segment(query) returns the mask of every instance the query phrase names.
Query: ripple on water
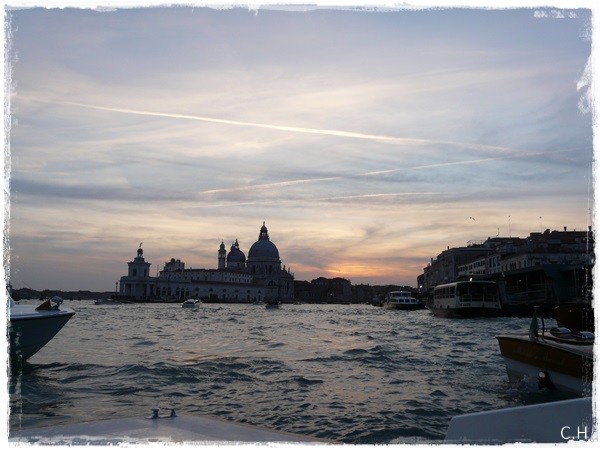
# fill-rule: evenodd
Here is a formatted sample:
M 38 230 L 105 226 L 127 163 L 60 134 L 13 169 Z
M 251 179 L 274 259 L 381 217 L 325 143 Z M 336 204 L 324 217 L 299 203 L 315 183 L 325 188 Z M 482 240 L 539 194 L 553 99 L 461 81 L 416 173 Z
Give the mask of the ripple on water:
M 509 387 L 494 335 L 505 330 L 527 328 L 529 320 L 499 318 L 492 321 L 467 321 L 439 320 L 426 311 L 408 315 L 394 314 L 372 306 L 308 305 L 285 307 L 273 314 L 243 305 L 205 305 L 195 314 L 187 314 L 180 305 L 127 305 L 127 315 L 122 308 L 104 309 L 101 315 L 92 307 L 80 302 L 72 306 L 78 313 L 45 349 L 10 375 L 10 428 L 80 422 L 92 419 L 147 415 L 152 407 L 174 407 L 183 414 L 202 414 L 354 444 L 441 442 L 452 415 L 545 401 L 548 394 Z

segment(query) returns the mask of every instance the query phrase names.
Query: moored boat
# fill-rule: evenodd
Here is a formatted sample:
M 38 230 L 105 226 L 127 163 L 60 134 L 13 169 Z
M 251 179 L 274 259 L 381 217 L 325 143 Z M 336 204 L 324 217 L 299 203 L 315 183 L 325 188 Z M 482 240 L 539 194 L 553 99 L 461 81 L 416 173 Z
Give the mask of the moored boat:
M 434 315 L 444 317 L 469 317 L 496 316 L 500 314 L 501 310 L 501 306 L 499 292 L 497 284 L 492 281 L 486 281 L 473 280 L 469 281 L 460 281 L 439 285 L 434 288 L 433 296 L 427 300 L 426 306 Z
M 28 304 L 16 304 L 11 298 L 9 302 L 9 343 L 11 360 L 18 361 L 28 359 L 44 347 L 65 325 L 76 312 L 68 308 L 60 308 L 63 299 L 56 296 L 49 300 L 45 300 L 40 306 Z
M 593 360 L 594 334 L 590 331 L 578 329 L 570 329 L 561 325 L 561 321 L 557 322 L 559 326 L 546 329 L 542 318 L 542 328 L 540 332 L 536 309 L 528 333 L 514 334 L 504 334 L 496 336 L 500 348 L 500 352 L 504 359 L 508 376 L 511 381 L 520 381 L 526 378 L 537 380 L 540 388 L 545 387 L 585 396 L 591 395 L 593 378 Z
M 410 292 L 406 291 L 392 291 L 386 294 L 385 300 L 383 305 L 385 309 L 396 310 L 412 310 L 421 309 L 425 307 L 422 303 L 413 296 Z

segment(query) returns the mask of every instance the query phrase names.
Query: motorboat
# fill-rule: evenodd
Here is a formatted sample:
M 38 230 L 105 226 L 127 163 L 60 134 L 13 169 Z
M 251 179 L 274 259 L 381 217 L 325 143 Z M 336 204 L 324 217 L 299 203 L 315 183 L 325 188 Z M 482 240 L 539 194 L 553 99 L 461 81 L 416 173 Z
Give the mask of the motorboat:
M 425 306 L 418 300 L 408 291 L 392 291 L 386 294 L 385 300 L 383 305 L 385 309 L 396 310 L 410 310 L 423 309 Z
M 185 308 L 198 308 L 200 301 L 197 299 L 187 299 L 182 303 L 182 307 Z
M 97 305 L 118 305 L 122 303 L 121 301 L 113 299 L 114 298 L 102 298 L 94 300 L 94 304 Z
M 65 325 L 75 313 L 72 309 L 60 307 L 62 299 L 55 295 L 38 306 L 29 304 L 18 304 L 11 299 L 9 301 L 9 340 L 11 360 L 22 361 L 27 360 L 45 346 Z
M 509 380 L 519 382 L 530 380 L 537 381 L 538 388 L 554 389 L 574 394 L 587 396 L 591 395 L 593 378 L 594 342 L 594 332 L 582 329 L 573 322 L 573 328 L 566 328 L 561 320 L 557 320 L 557 326 L 546 329 L 543 317 L 541 331 L 538 320 L 538 311 L 536 307 L 528 333 L 514 334 L 504 334 L 496 336 L 499 344 L 501 354 L 504 360 Z M 585 309 L 571 307 L 572 314 L 581 314 L 593 316 L 593 311 L 590 305 L 588 313 L 584 313 Z M 570 307 L 566 305 L 557 307 L 559 312 L 558 316 L 565 313 L 559 310 Z
M 470 280 L 468 281 L 460 281 L 438 285 L 434 289 L 432 297 L 426 301 L 426 306 L 434 315 L 442 317 L 475 317 L 496 316 L 500 315 L 501 307 L 498 285 L 492 281 Z
M 269 300 L 265 302 L 265 308 L 268 309 L 278 309 L 280 306 L 280 302 L 277 300 Z

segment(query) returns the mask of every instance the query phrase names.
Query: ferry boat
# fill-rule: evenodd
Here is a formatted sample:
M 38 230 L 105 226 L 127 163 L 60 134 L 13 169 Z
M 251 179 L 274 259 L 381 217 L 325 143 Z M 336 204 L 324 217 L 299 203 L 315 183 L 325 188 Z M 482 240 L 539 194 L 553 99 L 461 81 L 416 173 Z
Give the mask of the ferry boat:
M 498 287 L 496 283 L 492 281 L 486 281 L 473 280 L 469 281 L 459 281 L 435 286 L 432 298 L 428 299 L 426 306 L 434 315 L 442 317 L 467 317 L 496 316 L 500 314 L 501 310 L 501 305 Z
M 392 291 L 387 294 L 383 305 L 385 309 L 396 310 L 412 310 L 421 309 L 425 306 L 418 300 L 408 291 Z

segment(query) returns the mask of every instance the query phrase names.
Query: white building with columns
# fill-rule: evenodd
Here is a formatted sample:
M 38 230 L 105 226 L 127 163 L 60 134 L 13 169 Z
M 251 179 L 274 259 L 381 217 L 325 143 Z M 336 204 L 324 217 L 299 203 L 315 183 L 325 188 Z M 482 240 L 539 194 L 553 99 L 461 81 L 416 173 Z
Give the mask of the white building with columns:
M 290 270 L 282 266 L 278 250 L 274 243 L 270 241 L 266 225 L 263 223 L 259 233 L 259 238 L 250 248 L 247 259 L 241 250 L 237 239 L 231 246 L 228 254 L 225 248 L 225 243 L 221 243 L 218 252 L 216 269 L 187 269 L 183 261 L 173 258 L 164 264 L 163 268 L 155 278 L 149 274 L 151 264 L 144 259 L 141 244 L 133 261 L 128 263 L 128 274 L 120 279 L 119 296 L 135 301 L 182 301 L 189 298 L 201 299 L 206 302 L 235 302 L 244 303 L 269 300 L 292 300 L 294 296 L 294 277 Z

